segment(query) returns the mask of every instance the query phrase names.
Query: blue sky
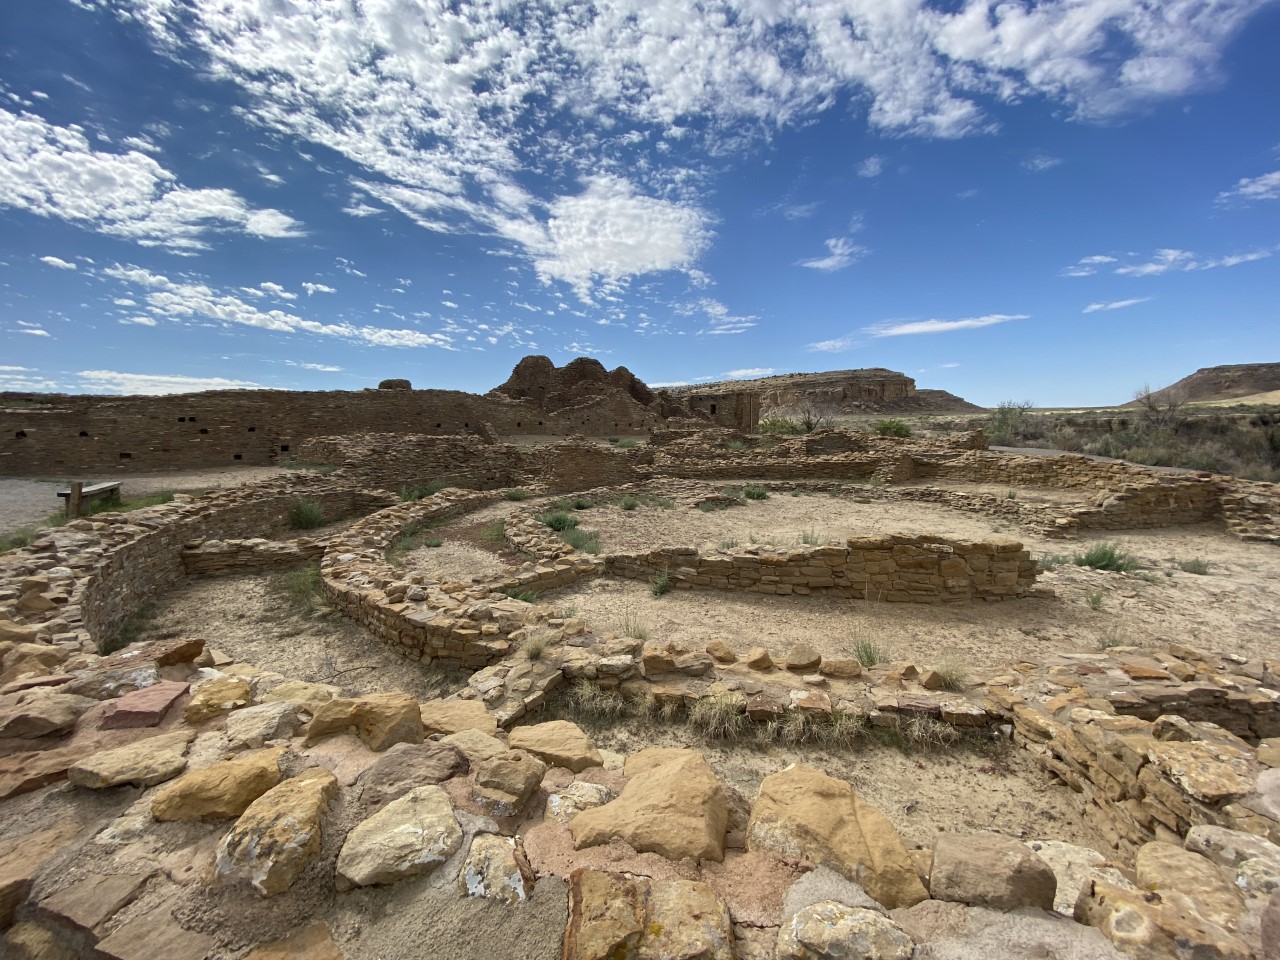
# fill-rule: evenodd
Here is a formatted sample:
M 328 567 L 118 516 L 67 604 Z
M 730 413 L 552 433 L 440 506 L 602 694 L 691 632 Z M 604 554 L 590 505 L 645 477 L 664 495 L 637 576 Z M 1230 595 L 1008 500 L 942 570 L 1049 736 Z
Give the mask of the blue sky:
M 598 0 L 594 4 L 380 0 L 53 0 L 0 5 L 0 389 L 133 393 L 248 386 L 357 390 L 385 377 L 408 377 L 418 386 L 487 391 L 525 354 L 591 355 L 657 384 L 865 366 L 888 366 L 979 403 L 1112 404 L 1211 364 L 1280 360 L 1280 4 L 1263 0 L 1050 0 L 1041 3 L 901 0 Z

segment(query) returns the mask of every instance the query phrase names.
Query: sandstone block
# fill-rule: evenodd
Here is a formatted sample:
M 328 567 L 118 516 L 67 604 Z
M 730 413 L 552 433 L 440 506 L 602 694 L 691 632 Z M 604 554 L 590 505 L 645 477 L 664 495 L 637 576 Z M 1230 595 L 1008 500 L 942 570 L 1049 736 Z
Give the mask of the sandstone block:
M 806 673 L 816 670 L 821 662 L 821 656 L 810 644 L 796 643 L 788 652 L 785 663 L 786 669 L 800 673 Z
M 262 749 L 198 770 L 188 772 L 163 788 L 152 798 L 151 811 L 153 818 L 159 821 L 222 820 L 239 817 L 260 796 L 281 781 L 279 762 L 285 753 L 284 749 Z
M 227 717 L 225 731 L 230 749 L 261 748 L 266 742 L 291 738 L 300 724 L 294 705 L 286 701 L 273 701 L 262 703 L 235 711 Z
M 443 737 L 439 742 L 458 750 L 473 765 L 504 752 L 509 748 L 500 740 L 473 728 Z
M 547 768 L 543 761 L 523 751 L 512 750 L 481 762 L 476 768 L 474 798 L 479 805 L 492 815 L 501 817 L 512 816 L 522 811 L 525 804 L 540 784 Z
M 435 700 L 420 705 L 422 723 L 427 733 L 454 734 L 469 730 L 478 731 L 491 737 L 497 733 L 497 721 L 478 700 L 457 700 L 453 701 Z
M 311 744 L 337 733 L 354 732 L 371 750 L 382 751 L 397 743 L 421 743 L 423 738 L 423 722 L 418 702 L 409 694 L 393 692 L 374 694 L 355 699 L 338 698 L 321 705 L 316 711 L 307 732 L 307 743 Z
M 5 841 L 0 848 L 0 931 L 12 925 L 15 911 L 27 898 L 34 880 L 47 861 L 58 854 L 79 832 L 79 824 L 68 822 L 49 829 L 28 833 Z
M 161 681 L 151 686 L 128 693 L 118 699 L 108 702 L 104 707 L 100 724 L 102 729 L 143 728 L 158 725 L 168 710 L 189 688 L 189 684 L 172 681 Z
M 534 874 L 517 839 L 493 834 L 477 834 L 474 838 L 458 879 L 459 888 L 467 896 L 487 898 L 510 904 L 526 900 L 531 896 L 535 882 Z
M 880 811 L 860 798 L 848 784 L 805 765 L 794 765 L 764 779 L 751 813 L 747 837 L 748 849 L 772 852 L 790 859 L 805 859 L 828 867 L 861 885 L 873 898 L 886 907 L 910 906 L 928 896 L 896 831 Z
M 0 738 L 34 738 L 65 733 L 72 729 L 81 715 L 97 702 L 93 699 L 42 688 L 38 688 L 0 698 Z
M 467 771 L 467 759 L 454 747 L 440 743 L 400 743 L 391 747 L 360 775 L 361 799 L 367 808 L 380 806 L 404 795 L 416 787 L 441 783 Z
M 78 930 L 93 932 L 141 894 L 148 879 L 154 875 L 154 871 L 121 873 L 109 875 L 92 875 L 76 882 L 40 902 L 39 911 L 44 916 Z
M 101 789 L 126 783 L 151 786 L 173 778 L 185 768 L 187 749 L 196 736 L 195 731 L 185 729 L 171 733 L 147 738 L 125 746 L 92 754 L 77 761 L 67 771 L 68 780 L 78 786 L 94 789 Z
M 1053 909 L 1057 883 L 1056 877 L 1050 866 L 1025 844 L 992 832 L 943 834 L 935 841 L 929 891 L 933 898 L 1007 911 L 1031 905 L 1046 910 Z
M 754 647 L 749 650 L 744 662 L 752 669 L 762 671 L 770 670 L 773 666 L 773 662 L 767 650 L 762 647 Z
M 911 960 L 915 946 L 914 941 L 881 912 L 848 906 L 834 901 L 824 901 L 802 909 L 781 926 L 779 931 L 775 955 L 778 960 L 844 960 L 851 957 L 860 960 Z
M 434 870 L 461 847 L 462 833 L 448 796 L 442 788 L 435 784 L 416 788 L 388 804 L 349 832 L 340 852 L 337 863 L 337 882 L 340 890 L 361 886 L 389 884 Z
M 285 939 L 258 945 L 243 960 L 344 960 L 343 954 L 333 941 L 329 928 L 324 921 L 317 921 Z
M 602 762 L 600 754 L 590 739 L 577 725 L 567 721 L 556 720 L 529 726 L 517 727 L 510 732 L 508 740 L 511 749 L 522 749 L 538 757 L 550 765 L 564 767 L 576 773 L 592 766 L 599 766 Z
M 717 662 L 723 664 L 732 664 L 737 662 L 737 656 L 729 646 L 722 640 L 717 639 L 709 642 L 705 648 L 705 652 L 711 656 Z
M 252 699 L 251 687 L 247 679 L 234 676 L 223 676 L 206 681 L 195 688 L 187 705 L 185 719 L 188 724 L 197 725 L 249 704 Z

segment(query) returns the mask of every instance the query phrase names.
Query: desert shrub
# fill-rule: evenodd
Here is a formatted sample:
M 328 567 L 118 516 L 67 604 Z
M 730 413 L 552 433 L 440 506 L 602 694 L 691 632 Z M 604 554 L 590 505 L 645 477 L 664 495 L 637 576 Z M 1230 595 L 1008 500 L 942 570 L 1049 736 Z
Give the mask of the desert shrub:
M 747 451 L 747 450 L 751 449 L 750 445 L 744 441 L 735 439 L 724 442 L 724 447 L 729 450 L 737 452 Z
M 504 522 L 500 520 L 492 522 L 481 527 L 479 531 L 480 538 L 486 542 L 493 545 L 501 545 L 506 543 Z
M 1090 590 L 1086 595 L 1086 601 L 1091 609 L 1096 611 L 1102 609 L 1104 601 L 1105 595 L 1102 590 L 1098 589 Z
M 1075 565 L 1101 570 L 1127 573 L 1136 570 L 1139 565 L 1138 560 L 1120 549 L 1115 543 L 1102 542 L 1093 545 L 1082 554 L 1078 554 L 1073 558 Z
M 1052 571 L 1061 565 L 1072 562 L 1072 557 L 1061 554 L 1049 554 L 1042 557 L 1039 561 L 1042 568 L 1046 571 Z
M 719 543 L 719 548 L 724 551 L 728 551 L 737 548 L 739 545 L 739 541 L 734 538 L 724 538 Z M 755 542 L 754 538 L 751 542 Z
M 319 502 L 309 499 L 298 499 L 292 504 L 289 517 L 291 527 L 295 529 L 314 529 L 324 525 L 325 519 L 323 508 Z
M 426 497 L 434 495 L 447 486 L 446 481 L 437 479 L 418 484 L 401 486 L 400 495 L 401 500 L 407 502 L 420 500 Z
M 573 717 L 590 725 L 612 722 L 625 715 L 628 705 L 622 696 L 614 692 L 602 690 L 589 680 L 584 678 L 578 678 L 572 685 L 562 701 L 565 709 Z
M 798 420 L 788 417 L 774 415 L 763 418 L 759 421 L 757 429 L 760 434 L 785 435 L 799 435 L 807 432 L 803 424 Z
M 742 702 L 734 697 L 726 696 L 707 696 L 699 699 L 693 703 L 688 712 L 688 724 L 708 739 L 733 741 L 741 739 L 747 733 L 750 723 L 744 711 Z
M 281 602 L 286 612 L 303 617 L 313 617 L 329 611 L 329 604 L 324 591 L 319 565 L 304 565 L 290 568 L 273 573 L 267 580 L 267 591 Z
M 871 667 L 889 660 L 889 653 L 887 648 L 883 647 L 868 636 L 860 635 L 854 639 L 852 646 L 852 654 L 863 667 Z
M 590 554 L 599 554 L 601 549 L 599 532 L 582 530 L 575 527 L 567 529 L 561 532 L 562 539 L 576 550 Z
M 647 627 L 635 611 L 631 609 L 624 611 L 622 622 L 622 631 L 625 636 L 643 641 L 647 641 L 650 635 Z
M 528 491 L 518 488 L 515 488 L 504 491 L 504 498 L 509 501 L 523 501 L 528 499 L 532 496 Z
M 543 658 L 547 645 L 546 639 L 541 637 L 526 639 L 521 645 L 520 650 L 529 661 L 538 661 Z
M 618 441 L 617 446 L 620 449 L 632 449 L 637 445 L 638 441 L 633 438 L 624 438 Z
M 713 501 L 709 500 L 698 503 L 698 509 L 702 512 L 707 513 L 720 511 L 728 509 L 732 505 L 728 502 L 722 501 Z
M 768 499 L 769 495 L 767 491 L 762 487 L 756 486 L 748 486 L 743 489 L 743 494 L 747 500 L 761 500 Z
M 875 425 L 876 432 L 879 436 L 888 437 L 909 438 L 912 434 L 909 424 L 904 420 L 897 418 L 880 419 Z
M 607 442 L 611 444 L 617 444 L 621 438 L 614 436 L 616 437 L 608 437 Z
M 528 603 L 535 603 L 538 598 L 537 592 L 529 589 L 510 589 L 505 591 L 506 595 L 512 599 Z
M 969 674 L 962 665 L 954 661 L 948 661 L 934 668 L 942 684 L 942 689 L 952 692 L 965 692 L 969 681 Z
M 33 542 L 40 535 L 38 531 L 32 528 L 20 528 L 0 537 L 0 553 L 6 552 L 27 546 Z
M 986 432 L 991 443 L 998 446 L 1013 446 L 1017 440 L 1026 439 L 1024 433 L 1029 411 L 1033 405 L 1032 401 L 1008 401 L 999 402 L 986 427 Z
M 570 506 L 575 510 L 584 510 L 592 508 L 594 504 L 590 498 L 583 496 L 573 498 L 570 502 Z
M 622 498 L 619 505 L 622 510 L 627 511 L 635 510 L 639 506 L 640 502 L 636 497 L 628 495 Z
M 553 510 L 539 515 L 537 519 L 551 529 L 562 533 L 578 526 L 579 519 L 563 510 Z
M 659 597 L 668 593 L 672 588 L 672 583 L 668 573 L 665 571 L 656 575 L 650 580 L 651 592 L 654 597 Z
M 1191 559 L 1179 562 L 1179 568 L 1184 572 L 1197 575 L 1207 575 L 1211 566 L 1210 562 L 1199 557 L 1196 557 Z
M 826 542 L 825 538 L 815 530 L 811 529 L 806 529 L 800 533 L 799 538 L 801 543 L 808 545 L 819 545 Z
M 439 537 L 432 536 L 422 540 L 422 546 L 429 548 L 438 548 L 442 546 L 444 541 Z

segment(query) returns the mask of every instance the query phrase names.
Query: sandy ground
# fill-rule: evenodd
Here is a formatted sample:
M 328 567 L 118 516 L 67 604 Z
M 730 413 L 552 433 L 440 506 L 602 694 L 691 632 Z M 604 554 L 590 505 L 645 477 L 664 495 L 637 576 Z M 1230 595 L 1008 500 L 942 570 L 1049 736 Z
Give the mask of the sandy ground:
M 661 547 L 691 546 L 707 552 L 729 545 L 748 546 L 754 543 L 793 546 L 802 544 L 805 537 L 822 542 L 883 533 L 939 534 L 968 539 L 1009 538 L 1019 529 L 1010 521 L 961 513 L 927 503 L 870 500 L 859 503 L 855 494 L 847 496 L 820 494 L 772 494 L 767 500 L 744 500 L 741 505 L 711 512 L 685 507 L 642 506 L 625 512 L 615 502 L 575 512 L 582 529 L 599 531 L 603 553 L 640 553 Z
M 739 653 L 759 644 L 779 654 L 802 640 L 829 656 L 848 656 L 856 641 L 871 638 L 894 660 L 913 660 L 923 665 L 954 663 L 975 671 L 1070 650 L 1095 650 L 1110 645 L 1180 642 L 1212 651 L 1255 657 L 1280 657 L 1280 551 L 1270 545 L 1242 543 L 1213 525 L 1117 535 L 1109 538 L 1144 564 L 1134 575 L 1078 568 L 1068 560 L 1042 576 L 1040 582 L 1055 589 L 1056 598 L 956 605 L 931 605 L 679 590 L 654 598 L 647 583 L 600 578 L 543 597 L 584 617 L 597 631 L 623 632 L 624 619 L 637 620 L 653 640 L 671 640 L 696 650 L 719 638 Z M 711 514 L 690 513 L 691 536 L 716 542 L 715 521 L 726 524 L 720 535 L 741 536 L 743 507 Z M 935 508 L 932 522 L 919 521 L 929 533 L 974 537 L 983 520 Z M 1019 537 L 1037 558 L 1081 552 L 1090 544 L 1044 540 L 1023 534 Z M 680 539 L 665 528 L 678 526 L 686 512 L 666 511 L 671 522 L 654 525 L 655 540 Z M 1178 563 L 1197 557 L 1210 561 L 1208 575 L 1182 573 Z M 896 511 L 915 509 L 915 504 L 873 504 Z M 830 497 L 810 502 L 831 506 Z
M 272 576 L 249 574 L 185 579 L 154 603 L 139 640 L 196 636 L 231 658 L 296 679 L 329 683 L 342 687 L 344 695 L 356 696 L 383 691 L 405 691 L 422 700 L 444 695 L 465 686 L 465 674 L 439 672 L 402 656 L 360 626 L 335 611 L 322 607 L 313 615 L 290 610 L 288 603 L 272 590 Z
M 249 466 L 152 473 L 124 476 L 117 474 L 89 475 L 77 477 L 87 484 L 122 481 L 122 496 L 126 498 L 159 492 L 202 492 L 212 489 L 233 486 L 295 471 L 277 467 L 259 467 Z M 64 502 L 56 496 L 56 491 L 67 488 L 68 479 L 0 478 L 0 536 L 20 528 L 38 526 L 46 517 L 63 509 Z

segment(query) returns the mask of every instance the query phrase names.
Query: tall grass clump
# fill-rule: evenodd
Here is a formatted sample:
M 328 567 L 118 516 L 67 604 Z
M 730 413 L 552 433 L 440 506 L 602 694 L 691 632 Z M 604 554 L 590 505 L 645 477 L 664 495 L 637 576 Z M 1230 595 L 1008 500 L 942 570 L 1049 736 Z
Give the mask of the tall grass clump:
M 267 591 L 283 602 L 286 612 L 305 617 L 314 617 L 328 612 L 329 604 L 324 592 L 319 565 L 306 565 L 286 569 L 273 574 L 267 580 Z
M 526 490 L 519 488 L 514 488 L 504 491 L 504 498 L 509 501 L 523 501 L 529 499 L 532 495 Z
M 1207 575 L 1211 566 L 1211 562 L 1198 557 L 1188 560 L 1184 560 L 1179 563 L 1179 569 L 1186 573 L 1197 575 Z
M 768 499 L 769 495 L 767 491 L 762 487 L 756 486 L 748 486 L 743 489 L 743 496 L 749 500 L 761 500 Z
M 855 659 L 864 667 L 871 667 L 889 660 L 889 651 L 867 635 L 860 635 L 853 640 L 852 653 Z
M 699 699 L 693 703 L 688 712 L 688 724 L 708 739 L 734 741 L 742 739 L 748 730 L 750 723 L 744 711 L 744 705 L 739 699 L 728 696 L 708 696 Z
M 1083 554 L 1078 554 L 1073 558 L 1075 565 L 1099 570 L 1128 573 L 1136 570 L 1139 566 L 1138 560 L 1120 549 L 1115 543 L 1101 542 L 1091 546 Z
M 40 536 L 39 531 L 32 528 L 20 528 L 0 537 L 0 554 L 27 546 Z
M 289 518 L 291 527 L 295 529 L 315 529 L 325 524 L 325 518 L 323 508 L 319 502 L 309 499 L 297 499 L 292 505 Z
M 638 441 L 633 438 L 623 438 L 618 441 L 616 445 L 618 449 L 632 449 L 637 445 Z

